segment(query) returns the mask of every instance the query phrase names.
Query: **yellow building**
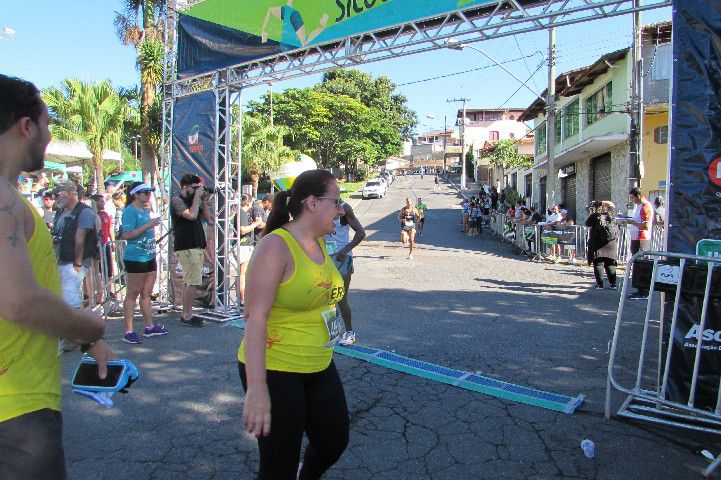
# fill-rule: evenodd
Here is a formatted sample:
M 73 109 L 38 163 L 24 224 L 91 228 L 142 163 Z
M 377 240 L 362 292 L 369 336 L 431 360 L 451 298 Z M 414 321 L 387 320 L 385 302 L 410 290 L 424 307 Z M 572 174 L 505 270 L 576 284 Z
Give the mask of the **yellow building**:
M 647 110 L 644 115 L 642 137 L 642 171 L 640 187 L 652 201 L 657 196 L 666 197 L 666 184 L 668 164 L 668 135 L 669 131 L 668 124 L 668 105 L 659 105 Z

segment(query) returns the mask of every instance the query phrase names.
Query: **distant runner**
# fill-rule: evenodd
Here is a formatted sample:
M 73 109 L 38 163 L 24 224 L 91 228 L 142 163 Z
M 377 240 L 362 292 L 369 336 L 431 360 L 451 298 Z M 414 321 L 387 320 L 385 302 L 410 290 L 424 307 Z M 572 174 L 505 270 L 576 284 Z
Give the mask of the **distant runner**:
M 408 259 L 413 260 L 413 253 L 415 237 L 416 220 L 419 216 L 417 211 L 414 207 L 410 198 L 406 198 L 406 204 L 400 211 L 398 217 L 401 222 L 401 239 L 404 246 L 409 242 L 410 247 L 409 252 Z
M 420 197 L 417 199 L 416 210 L 419 218 L 418 223 L 417 229 L 418 235 L 422 237 L 427 207 L 422 201 Z
M 366 234 L 364 229 L 356 217 L 352 208 L 348 203 L 342 203 L 344 213 L 334 220 L 334 230 L 333 234 L 325 236 L 325 244 L 329 255 L 333 260 L 340 273 L 343 277 L 345 290 L 342 299 L 336 304 L 345 325 L 346 331 L 338 344 L 346 346 L 356 342 L 356 336 L 352 326 L 351 313 L 347 295 L 354 269 L 352 250 L 357 245 L 365 238 Z M 354 231 L 354 239 L 350 240 L 350 229 Z

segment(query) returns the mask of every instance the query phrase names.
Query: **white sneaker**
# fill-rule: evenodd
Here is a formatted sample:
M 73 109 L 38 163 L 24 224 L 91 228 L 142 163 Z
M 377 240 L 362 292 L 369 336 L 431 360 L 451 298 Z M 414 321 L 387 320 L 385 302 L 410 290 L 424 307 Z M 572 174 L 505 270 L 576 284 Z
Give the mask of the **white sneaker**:
M 342 346 L 347 346 L 352 344 L 355 343 L 356 339 L 354 331 L 351 330 L 344 333 L 342 339 L 338 342 Z
M 409 260 L 413 260 L 413 255 L 411 254 L 409 254 L 408 257 Z

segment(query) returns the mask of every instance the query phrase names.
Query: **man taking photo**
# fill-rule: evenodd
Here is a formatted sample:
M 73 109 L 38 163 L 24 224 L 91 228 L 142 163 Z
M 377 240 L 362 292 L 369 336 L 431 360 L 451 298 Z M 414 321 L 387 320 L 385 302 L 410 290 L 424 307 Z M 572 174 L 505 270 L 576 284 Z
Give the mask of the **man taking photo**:
M 59 337 L 64 337 L 79 345 L 98 361 L 100 378 L 106 378 L 106 361 L 118 358 L 102 339 L 106 323 L 98 315 L 90 311 L 74 309 L 61 299 L 61 287 L 50 234 L 43 220 L 32 205 L 20 195 L 15 186 L 21 171 L 31 172 L 43 169 L 45 150 L 50 140 L 49 113 L 33 83 L 0 74 L 0 259 L 0 345 L 0 478 L 38 480 L 63 480 L 67 478 L 62 440 L 62 417 L 60 411 L 60 360 L 58 354 Z
M 171 202 L 170 214 L 174 231 L 174 249 L 179 262 L 183 270 L 185 285 L 182 301 L 181 325 L 192 327 L 203 327 L 203 320 L 193 315 L 193 304 L 197 294 L 197 289 L 202 283 L 202 271 L 204 256 L 204 251 L 207 245 L 206 236 L 202 223 L 203 219 L 209 221 L 208 214 L 209 210 L 208 205 L 209 195 L 205 193 L 201 179 L 195 174 L 185 174 L 180 180 L 180 194 L 174 196 Z

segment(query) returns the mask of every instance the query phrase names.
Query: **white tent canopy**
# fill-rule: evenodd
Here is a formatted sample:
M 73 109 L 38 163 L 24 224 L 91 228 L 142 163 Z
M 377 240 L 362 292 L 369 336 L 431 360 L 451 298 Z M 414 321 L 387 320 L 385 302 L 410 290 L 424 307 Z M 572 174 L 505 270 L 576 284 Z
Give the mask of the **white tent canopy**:
M 51 141 L 46 150 L 46 159 L 55 162 L 67 164 L 77 164 L 92 158 L 92 155 L 84 142 L 76 141 L 69 142 L 57 141 Z M 104 161 L 112 161 L 119 162 L 121 159 L 121 154 L 115 151 L 107 150 L 103 154 Z

